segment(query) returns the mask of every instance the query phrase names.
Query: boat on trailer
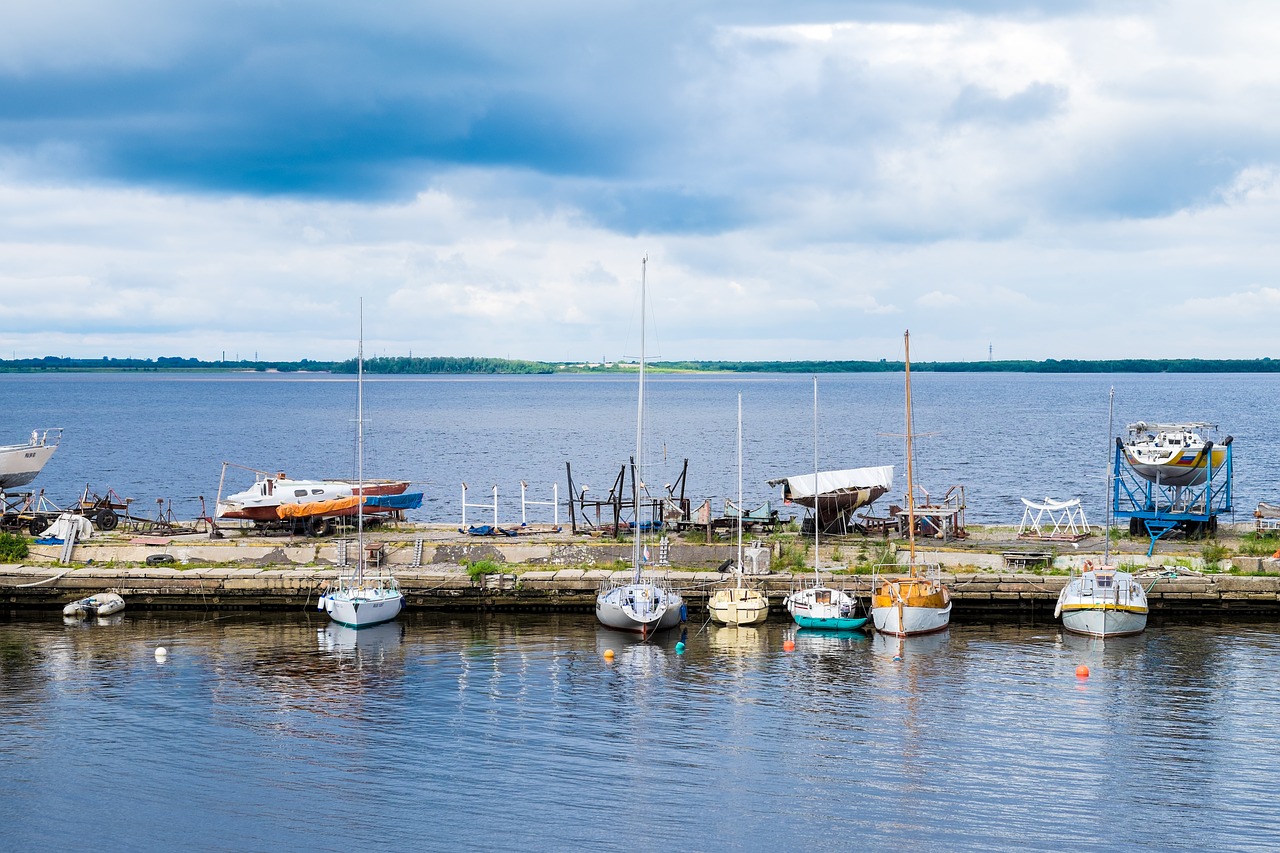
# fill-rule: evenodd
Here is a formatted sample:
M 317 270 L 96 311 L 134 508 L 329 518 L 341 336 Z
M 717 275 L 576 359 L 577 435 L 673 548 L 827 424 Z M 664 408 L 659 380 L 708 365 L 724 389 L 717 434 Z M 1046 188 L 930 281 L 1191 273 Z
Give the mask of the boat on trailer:
M 343 501 L 363 495 L 367 497 L 395 496 L 405 494 L 410 484 L 407 480 L 371 480 L 362 483 L 339 479 L 293 479 L 280 472 L 272 474 L 232 463 L 223 462 L 223 481 L 228 467 L 244 468 L 255 473 L 255 482 L 247 489 L 217 499 L 216 518 L 272 522 L 299 514 L 296 509 L 307 505 Z M 322 514 L 330 516 L 355 516 L 357 501 L 351 501 L 346 505 L 334 506 Z M 363 513 L 379 510 L 368 506 L 367 500 Z
M 0 492 L 24 486 L 32 482 L 39 474 L 58 447 L 62 436 L 62 428 L 50 428 L 43 430 L 33 430 L 27 443 L 0 446 Z

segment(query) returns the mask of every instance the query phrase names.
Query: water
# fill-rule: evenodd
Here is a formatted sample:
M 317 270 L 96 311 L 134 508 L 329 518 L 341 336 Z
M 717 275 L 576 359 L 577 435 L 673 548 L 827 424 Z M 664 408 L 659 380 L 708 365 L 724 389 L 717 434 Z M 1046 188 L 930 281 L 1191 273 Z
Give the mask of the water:
M 165 374 L 39 375 L 0 375 L 0 441 L 21 442 L 34 427 L 65 426 L 65 443 L 34 485 L 59 503 L 73 503 L 87 484 L 135 499 L 134 515 L 155 516 L 157 499 L 170 499 L 179 518 L 199 515 L 201 494 L 212 508 L 224 460 L 296 476 L 355 476 L 355 382 L 349 377 L 265 374 L 174 376 Z M 1111 447 L 1107 431 L 1107 391 L 1116 387 L 1116 431 L 1134 420 L 1208 420 L 1234 436 L 1236 508 L 1245 519 L 1259 500 L 1279 501 L 1280 444 L 1274 441 L 1280 386 L 1277 375 L 1072 375 L 919 373 L 913 377 L 917 441 L 917 481 L 938 496 L 957 483 L 965 484 L 971 522 L 1017 524 L 1024 511 L 1020 499 L 1081 497 L 1092 521 L 1101 522 Z M 462 481 L 471 485 L 468 501 L 484 503 L 499 486 L 501 524 L 520 520 L 519 482 L 529 483 L 529 500 L 549 501 L 556 483 L 562 504 L 567 494 L 565 463 L 572 463 L 576 482 L 602 498 L 635 448 L 635 380 L 624 376 L 447 377 L 377 377 L 366 380 L 366 472 L 371 476 L 411 478 L 427 495 L 417 521 L 459 522 Z M 811 377 L 791 375 L 658 375 L 649 383 L 646 462 L 649 484 L 674 483 L 681 459 L 691 459 L 686 493 L 697 501 L 710 496 L 717 511 L 736 491 L 736 394 L 743 393 L 746 497 L 749 506 L 781 496 L 766 480 L 812 471 L 814 451 Z M 898 496 L 905 489 L 902 376 L 853 374 L 819 377 L 819 465 L 824 469 L 894 464 Z M 232 468 L 227 490 L 243 489 L 252 476 Z M 551 521 L 550 507 L 531 508 L 529 521 Z M 492 517 L 473 509 L 468 518 Z
M 589 615 L 506 616 L 415 614 L 357 635 L 307 614 L 211 614 L 202 620 L 128 611 L 101 625 L 63 626 L 55 614 L 13 615 L 0 623 L 0 846 L 17 851 L 88 838 L 111 849 L 274 850 L 441 850 L 1074 849 L 1274 849 L 1280 838 L 1274 802 L 1280 631 L 1275 625 L 1159 625 L 1137 638 L 1104 643 L 1061 635 L 1055 627 L 957 625 L 941 636 L 904 641 L 861 635 L 823 637 L 772 622 L 758 630 L 689 627 L 685 655 L 674 653 L 675 632 L 646 645 L 597 627 Z M 1073 675 L 1081 662 L 1093 670 L 1087 681 Z M 170 649 L 163 663 L 152 655 L 157 644 Z

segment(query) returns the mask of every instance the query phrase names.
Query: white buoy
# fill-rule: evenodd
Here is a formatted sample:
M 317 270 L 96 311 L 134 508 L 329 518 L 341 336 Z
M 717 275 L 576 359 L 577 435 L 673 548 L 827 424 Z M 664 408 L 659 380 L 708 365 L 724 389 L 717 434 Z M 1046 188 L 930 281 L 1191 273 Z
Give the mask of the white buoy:
M 167 656 L 167 649 L 164 647 L 157 647 L 154 652 L 156 660 L 164 660 Z

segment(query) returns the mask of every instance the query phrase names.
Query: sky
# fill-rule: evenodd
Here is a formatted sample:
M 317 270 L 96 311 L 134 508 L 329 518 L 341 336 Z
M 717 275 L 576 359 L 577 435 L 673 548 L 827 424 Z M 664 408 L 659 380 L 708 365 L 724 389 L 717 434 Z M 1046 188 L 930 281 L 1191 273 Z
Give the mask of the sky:
M 0 29 L 0 358 L 49 356 L 340 359 L 354 356 L 362 317 L 366 355 L 488 356 L 574 362 L 638 357 L 642 258 L 646 259 L 647 356 L 663 360 L 901 359 L 908 328 L 913 360 L 1277 357 L 1280 280 L 1280 5 L 1270 2 L 1097 2 L 990 0 L 943 2 L 484 0 L 454 3 L 207 0 L 9 0 Z

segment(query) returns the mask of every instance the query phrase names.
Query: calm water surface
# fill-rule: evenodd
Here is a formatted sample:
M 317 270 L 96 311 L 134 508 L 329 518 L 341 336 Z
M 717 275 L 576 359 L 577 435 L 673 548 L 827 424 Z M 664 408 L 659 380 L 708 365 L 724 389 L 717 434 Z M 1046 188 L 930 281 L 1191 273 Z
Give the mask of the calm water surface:
M 47 849 L 60 839 L 117 849 L 268 850 L 561 850 L 1042 849 L 1274 849 L 1280 842 L 1277 785 L 1280 631 L 1276 626 L 1155 625 L 1142 637 L 1105 643 L 1063 636 L 1055 627 L 958 625 L 942 636 L 913 640 L 797 633 L 779 621 L 757 629 L 688 628 L 685 654 L 675 654 L 676 632 L 647 645 L 597 627 L 589 615 L 499 617 L 416 615 L 357 634 L 308 615 L 211 614 L 203 620 L 129 611 L 104 624 L 65 627 L 54 614 L 9 615 L 0 625 L 0 848 Z M 1081 662 L 1093 670 L 1087 681 L 1073 675 Z
M 355 381 L 349 377 L 238 374 L 197 376 L 83 375 L 0 375 L 0 443 L 23 441 L 33 427 L 66 426 L 65 442 L 35 485 L 61 504 L 74 502 L 87 483 L 136 499 L 135 514 L 154 515 L 157 498 L 171 499 L 179 517 L 196 517 L 201 494 L 213 503 L 223 460 L 298 476 L 354 476 Z M 1246 519 L 1259 500 L 1280 501 L 1280 447 L 1275 428 L 1280 412 L 1280 375 L 1114 375 L 918 374 L 912 378 L 916 420 L 918 481 L 936 495 L 956 484 L 966 485 L 970 522 L 1017 524 L 1023 513 L 1019 498 L 1080 497 L 1095 524 L 1104 516 L 1105 477 L 1111 452 L 1107 428 L 1107 391 L 1116 387 L 1116 429 L 1134 420 L 1207 420 L 1235 438 L 1237 514 Z M 567 492 L 565 465 L 572 463 L 578 485 L 603 498 L 634 448 L 635 380 L 624 376 L 542 376 L 534 377 L 373 377 L 366 382 L 366 471 L 372 476 L 410 478 L 427 493 L 418 521 L 459 522 L 462 481 L 471 484 L 470 502 L 485 502 L 498 485 L 501 524 L 520 520 L 519 481 L 527 481 L 531 499 L 550 500 L 554 483 L 563 502 Z M 736 493 L 736 395 L 743 393 L 746 499 L 753 504 L 781 495 L 765 481 L 814 469 L 812 378 L 801 375 L 656 375 L 649 386 L 646 467 L 650 484 L 674 483 L 680 460 L 689 457 L 688 495 L 719 501 Z M 819 464 L 826 469 L 895 464 L 895 495 L 904 493 L 902 375 L 847 374 L 819 377 Z M 228 487 L 244 488 L 252 476 L 233 470 Z M 529 521 L 551 521 L 550 508 L 536 508 Z

